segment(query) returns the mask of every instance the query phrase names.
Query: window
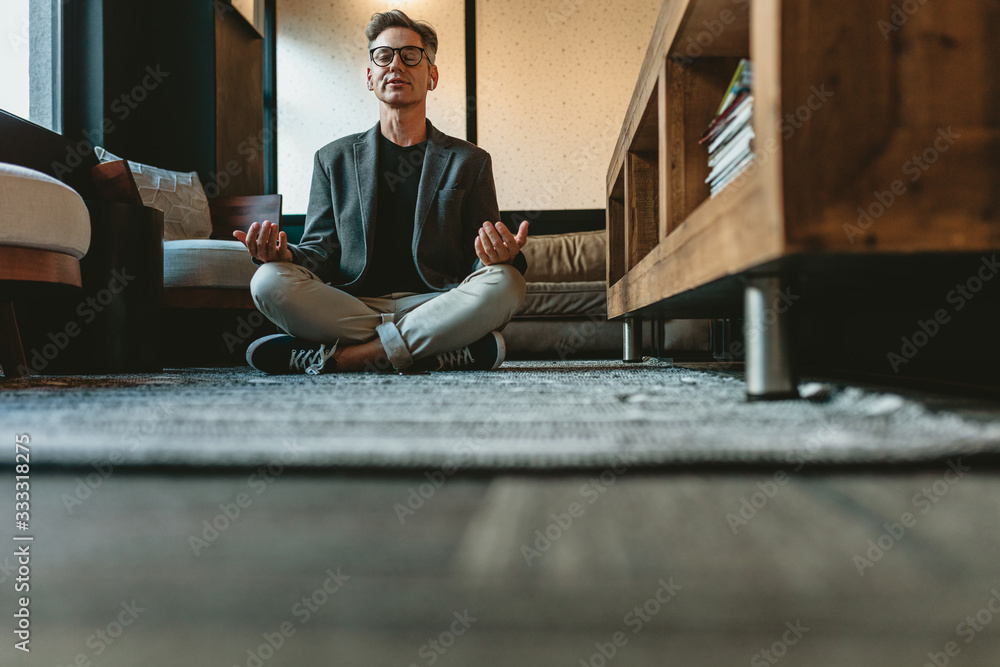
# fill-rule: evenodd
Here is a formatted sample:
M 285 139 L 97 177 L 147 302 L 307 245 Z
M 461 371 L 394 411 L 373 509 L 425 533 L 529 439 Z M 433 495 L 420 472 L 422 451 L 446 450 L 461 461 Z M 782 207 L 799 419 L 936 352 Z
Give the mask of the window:
M 60 73 L 61 69 L 61 0 L 4 0 L 0 6 L 0 108 L 55 131 L 61 131 Z

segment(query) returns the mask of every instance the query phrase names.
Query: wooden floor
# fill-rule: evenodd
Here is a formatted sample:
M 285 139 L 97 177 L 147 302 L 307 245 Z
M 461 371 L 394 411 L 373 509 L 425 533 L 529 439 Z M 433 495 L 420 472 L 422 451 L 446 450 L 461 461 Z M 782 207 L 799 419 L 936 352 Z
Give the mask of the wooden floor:
M 113 473 L 94 490 L 86 487 L 84 472 L 32 474 L 32 653 L 15 652 L 10 631 L 3 632 L 0 665 L 192 666 L 355 665 L 729 665 L 888 666 L 936 664 L 997 665 L 1000 645 L 1000 595 L 1000 479 L 995 471 L 974 468 L 957 478 L 937 466 L 904 474 L 796 474 L 779 486 L 767 470 L 750 474 L 638 473 L 544 477 L 453 478 L 436 488 L 423 476 L 281 475 L 274 477 Z M 3 626 L 12 619 L 12 548 L 0 552 Z M 0 510 L 12 515 L 13 473 L 7 468 L 0 483 Z M 421 491 L 427 497 L 413 514 L 400 512 L 412 494 L 414 507 Z M 904 532 L 891 525 L 907 512 L 913 515 Z M 856 556 L 873 559 L 861 576 Z M 866 554 L 879 539 L 887 552 Z M 218 525 L 220 533 L 206 532 L 205 521 Z M 744 498 L 746 523 L 736 522 Z

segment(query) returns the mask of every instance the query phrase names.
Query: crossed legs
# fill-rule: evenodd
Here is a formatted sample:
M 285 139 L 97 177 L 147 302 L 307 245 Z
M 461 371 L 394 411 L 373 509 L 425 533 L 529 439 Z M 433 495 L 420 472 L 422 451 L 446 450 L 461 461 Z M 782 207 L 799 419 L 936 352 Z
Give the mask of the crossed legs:
M 288 262 L 270 262 L 259 267 L 251 283 L 251 292 L 255 303 L 262 313 L 283 330 L 297 338 L 330 344 L 340 340 L 335 357 L 339 371 L 406 369 L 416 360 L 460 348 L 504 326 L 514 315 L 525 297 L 525 280 L 517 270 L 506 264 L 485 267 L 468 276 L 462 283 L 447 291 L 421 294 L 395 293 L 381 297 L 356 297 L 324 283 L 306 268 Z

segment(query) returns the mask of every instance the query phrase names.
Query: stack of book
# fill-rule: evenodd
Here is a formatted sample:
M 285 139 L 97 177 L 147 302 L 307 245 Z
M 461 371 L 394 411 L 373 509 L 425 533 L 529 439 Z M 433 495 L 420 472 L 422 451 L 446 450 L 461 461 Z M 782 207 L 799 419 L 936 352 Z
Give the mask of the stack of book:
M 714 120 L 703 135 L 699 143 L 707 143 L 708 148 L 710 173 L 707 179 L 713 197 L 737 177 L 754 160 L 753 143 L 754 136 L 753 123 L 752 66 L 750 60 L 742 59 L 731 81 Z

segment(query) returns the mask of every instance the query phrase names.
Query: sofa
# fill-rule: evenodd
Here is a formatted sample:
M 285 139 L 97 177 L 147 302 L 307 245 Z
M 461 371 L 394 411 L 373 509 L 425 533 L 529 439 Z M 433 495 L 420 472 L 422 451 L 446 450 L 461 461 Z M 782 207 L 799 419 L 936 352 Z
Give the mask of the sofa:
M 528 262 L 526 299 L 519 312 L 503 331 L 510 358 L 620 358 L 623 347 L 622 324 L 606 320 L 606 231 L 600 230 L 537 235 L 531 236 L 523 251 Z M 662 356 L 707 357 L 711 349 L 711 326 L 708 320 L 670 320 L 663 323 L 659 340 Z M 647 333 L 647 341 L 653 338 Z
M 82 288 L 80 260 L 87 252 L 91 239 L 90 217 L 84 201 L 76 191 L 54 178 L 39 171 L 18 165 L 0 162 L 0 367 L 6 379 L 29 375 L 31 371 L 21 336 L 14 304 L 26 300 L 43 302 L 68 288 Z M 79 325 L 69 321 L 61 331 L 54 332 L 55 342 L 48 342 L 45 352 L 53 356 L 59 352 L 57 342 L 74 334 Z
M 245 309 L 254 308 L 247 287 L 256 267 L 251 261 L 243 244 L 233 238 L 233 230 L 246 231 L 254 221 L 270 220 L 280 224 L 282 195 L 220 196 L 208 199 L 196 172 L 176 172 L 119 158 L 100 146 L 94 150 L 101 163 L 93 169 L 94 179 L 103 199 L 144 205 L 164 211 L 163 264 L 164 308 L 222 308 Z
M 61 136 L 0 112 L 0 137 L 17 137 L 0 148 L 0 160 L 48 171 L 60 165 L 59 178 L 85 200 L 96 236 L 91 248 L 90 291 L 101 289 L 125 258 L 141 255 L 144 276 L 119 295 L 102 323 L 87 326 L 87 335 L 74 343 L 80 350 L 79 359 L 92 363 L 53 365 L 44 372 L 99 371 L 116 372 L 154 370 L 161 366 L 243 364 L 246 346 L 256 338 L 276 331 L 253 306 L 248 286 L 255 268 L 241 243 L 231 239 L 231 231 L 261 219 L 284 220 L 303 216 L 282 216 L 280 195 L 207 199 L 195 173 L 170 172 L 124 160 L 100 150 L 76 155 L 70 168 L 66 156 L 73 156 L 74 146 Z M 603 230 L 532 234 L 524 251 L 529 265 L 527 298 L 521 310 L 504 330 L 509 358 L 560 358 L 621 357 L 622 324 L 606 322 L 606 236 Z M 710 355 L 710 328 L 707 321 L 665 322 L 660 339 L 665 356 Z M 42 305 L 21 303 L 18 307 L 37 318 L 26 351 L 44 344 L 54 325 L 68 321 L 65 313 L 89 293 L 86 278 L 82 295 L 63 304 L 64 315 L 44 321 Z M 192 224 L 184 213 L 189 208 L 199 209 Z M 86 344 L 100 350 L 98 355 L 87 355 Z M 288 230 L 291 240 L 296 238 L 294 223 Z M 571 221 L 557 229 L 575 228 Z
M 161 370 L 159 361 L 162 284 L 162 251 L 163 215 L 159 210 L 139 205 L 102 200 L 91 171 L 99 164 L 88 142 L 76 142 L 0 110 L 0 161 L 15 166 L 20 175 L 5 194 L 2 214 L 7 220 L 0 245 L 6 246 L 1 263 L 0 344 L 8 368 L 21 376 L 37 373 L 137 372 Z
M 526 301 L 503 331 L 509 359 L 621 358 L 623 345 L 622 323 L 606 321 L 605 234 L 604 230 L 532 235 L 523 251 L 528 263 Z M 248 285 L 255 269 L 241 245 L 236 243 L 216 269 L 209 266 L 183 274 L 187 300 L 172 300 L 170 314 L 165 320 L 165 343 L 168 347 L 167 365 L 242 365 L 246 348 L 255 339 L 278 330 L 252 306 Z M 662 323 L 660 355 L 680 358 L 711 357 L 711 326 L 707 320 L 675 320 Z M 231 293 L 228 308 L 216 302 L 212 308 L 200 306 L 191 295 L 207 287 L 223 288 Z M 281 223 L 293 242 L 301 236 L 301 215 L 284 216 Z M 199 264 L 192 253 L 207 258 L 198 241 L 183 242 L 191 256 L 185 263 L 193 267 Z M 165 285 L 179 284 L 180 274 L 171 275 L 165 254 Z M 653 340 L 650 322 L 646 322 L 646 340 Z M 185 350 L 177 349 L 177 340 L 187 341 Z M 226 276 L 226 285 L 215 282 L 220 274 Z M 244 306 L 235 299 L 241 293 Z

